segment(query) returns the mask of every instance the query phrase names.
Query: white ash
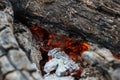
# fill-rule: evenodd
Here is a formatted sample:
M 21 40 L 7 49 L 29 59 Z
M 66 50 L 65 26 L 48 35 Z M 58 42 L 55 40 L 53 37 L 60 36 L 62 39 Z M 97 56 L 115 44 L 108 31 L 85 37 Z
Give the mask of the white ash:
M 59 59 L 61 58 L 64 59 L 70 59 L 68 55 L 64 53 L 66 52 L 62 51 L 61 50 L 60 48 L 55 48 L 53 49 L 48 52 L 48 56 L 52 56 L 50 57 Z
M 85 78 L 81 79 L 84 80 L 88 80 L 87 78 L 95 77 L 100 79 L 98 79 L 96 79 L 95 80 L 120 80 L 119 74 L 120 75 L 119 73 L 120 69 L 120 61 L 115 58 L 110 51 L 111 50 L 109 50 L 105 48 L 101 48 L 97 46 L 92 45 L 90 49 L 88 50 L 90 51 L 87 51 L 83 52 L 82 57 L 86 62 L 90 64 L 91 65 L 88 65 L 92 67 L 97 69 L 95 70 L 100 72 L 98 73 L 102 73 L 97 75 L 99 76 L 95 76 L 93 75 L 94 76 L 89 76 Z M 89 73 L 88 71 L 84 72 L 86 71 L 83 71 L 82 75 L 88 72 Z M 102 78 L 101 79 L 100 78 L 100 74 Z M 91 71 L 94 72 L 94 70 Z M 93 80 L 95 79 L 93 79 L 91 79 Z M 90 68 L 89 69 L 90 71 Z
M 47 76 L 44 76 L 44 80 L 75 80 L 73 77 L 69 76 L 64 76 L 60 77 L 55 74 L 51 74 Z
M 106 80 L 103 76 L 101 72 L 99 72 L 96 68 L 89 65 L 88 67 L 87 65 L 86 69 L 85 67 L 80 76 L 80 79 L 78 80 Z
M 39 70 L 36 63 L 32 63 L 31 66 L 31 67 L 35 69 L 39 72 L 41 71 Z
M 14 33 L 15 37 L 18 42 L 20 46 L 26 53 L 26 54 L 33 64 L 36 63 L 39 70 L 40 68 L 39 61 L 42 59 L 41 54 L 41 53 L 38 48 L 39 48 L 37 44 L 37 42 L 33 37 L 32 33 L 30 31 L 27 27 L 27 26 L 22 25 L 24 24 L 18 23 L 14 23 Z
M 89 47 L 91 48 L 87 51 L 83 52 L 82 57 L 87 63 L 91 65 L 96 64 L 100 64 L 101 65 L 106 64 L 114 60 L 116 60 L 113 56 L 111 52 L 109 52 L 111 51 L 105 48 L 102 48 L 98 47 L 98 45 L 93 44 Z
M 82 78 L 78 80 L 101 80 L 99 78 L 95 77 L 88 77 L 86 78 Z
M 41 80 L 41 77 L 39 73 L 37 72 L 36 71 L 32 66 L 31 68 L 31 61 L 29 60 L 27 54 L 26 56 L 26 52 L 23 51 L 15 38 L 14 34 L 13 33 L 14 29 L 13 31 L 13 14 L 14 16 L 13 12 L 12 7 L 9 1 L 10 0 L 0 0 L 0 9 L 1 7 L 0 12 L 0 53 L 1 51 L 0 56 L 0 80 Z M 32 75 L 33 73 L 38 75 L 40 76 Z
M 93 64 L 100 63 L 101 64 L 109 62 L 115 59 L 110 51 L 111 50 L 109 50 L 105 48 L 100 48 L 97 46 L 92 45 L 89 51 L 87 51 L 83 52 L 82 57 L 82 58 L 88 62 L 89 64 Z
M 112 78 L 112 80 L 120 80 L 120 69 L 117 69 L 111 72 Z
M 52 59 L 47 62 L 44 67 L 44 71 L 48 74 L 52 71 L 56 70 L 55 73 L 57 76 L 62 76 L 70 74 L 71 75 L 75 74 L 78 69 L 79 71 L 80 67 L 77 65 L 79 64 L 77 64 L 66 54 L 64 53 L 66 52 L 61 51 L 60 48 L 55 48 L 53 49 L 48 52 L 48 56 L 52 56 Z
M 44 71 L 47 73 L 49 73 L 57 68 L 59 61 L 59 60 L 55 58 L 56 59 L 53 59 L 46 63 L 44 67 Z

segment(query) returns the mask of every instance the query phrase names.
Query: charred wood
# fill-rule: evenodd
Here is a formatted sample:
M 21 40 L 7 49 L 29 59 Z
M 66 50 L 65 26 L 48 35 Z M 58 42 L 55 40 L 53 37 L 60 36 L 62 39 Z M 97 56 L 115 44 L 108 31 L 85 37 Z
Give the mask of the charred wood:
M 23 20 L 23 23 L 30 26 L 30 24 L 38 24 L 49 30 L 53 32 L 57 32 L 59 34 L 63 34 L 59 32 L 64 32 L 64 36 L 65 35 L 79 39 L 80 38 L 87 41 L 100 44 L 100 45 L 115 51 L 118 55 L 120 51 L 120 46 L 117 44 L 120 44 L 119 40 L 120 40 L 119 32 L 120 30 L 119 26 L 120 26 L 119 22 L 120 16 L 120 8 L 119 1 L 117 0 L 105 0 L 107 1 L 101 0 L 97 1 L 89 0 L 86 1 L 82 0 L 73 0 L 69 1 L 57 0 L 54 1 L 54 0 L 50 2 L 48 1 L 49 4 L 45 4 L 48 2 L 46 1 L 40 1 L 36 0 L 32 1 L 22 0 L 10 0 L 12 3 L 15 13 L 15 17 L 22 22 Z M 21 15 L 21 16 L 18 15 L 22 14 Z
M 98 44 L 109 49 L 119 55 L 120 51 L 120 30 L 119 25 L 120 27 L 120 4 L 119 0 L 97 0 L 99 1 L 91 0 L 39 0 L 2 0 L 4 1 L 0 1 L 0 50 L 0 74 L 1 80 L 20 80 L 22 77 L 22 80 L 31 80 L 29 79 L 37 80 L 41 80 L 41 78 L 39 74 L 33 66 L 32 63 L 36 63 L 39 68 L 39 60 L 41 60 L 41 54 L 40 56 L 38 49 L 34 46 L 38 46 L 33 44 L 32 35 L 28 29 L 29 28 L 34 25 L 36 25 L 40 26 L 49 31 L 60 35 L 66 35 L 73 38 L 82 40 Z M 87 52 L 83 53 L 83 59 L 93 68 L 97 68 L 94 70 L 98 70 L 101 73 L 102 79 L 107 78 L 104 80 L 119 80 L 119 74 L 120 69 L 119 68 L 120 64 L 118 60 L 117 60 L 112 56 L 111 52 L 105 49 L 100 49 L 100 50 L 95 49 Z M 58 78 L 54 74 L 45 78 L 47 79 L 51 78 L 52 77 L 50 76 Z M 21 23 L 16 23 L 12 20 L 15 16 L 15 20 L 17 20 Z M 70 79 L 74 80 L 73 79 L 70 75 L 70 78 L 66 77 L 62 77 L 65 78 Z M 35 56 L 34 54 L 34 50 L 36 54 Z M 28 38 L 28 36 L 32 36 L 31 37 Z M 90 78 L 88 79 L 92 79 L 94 78 Z M 14 10 L 14 15 L 13 13 Z M 87 54 L 87 59 L 86 57 Z M 7 67 L 5 66 L 8 65 Z
M 1 27 L 0 36 L 0 48 L 1 46 L 0 51 L 0 80 L 28 80 L 32 79 L 35 80 L 39 80 L 41 79 L 40 74 L 36 71 L 35 67 L 32 66 L 32 62 L 30 61 L 26 55 L 27 53 L 24 52 L 20 47 L 13 33 L 14 32 L 13 27 L 13 14 L 14 16 L 13 12 L 12 7 L 9 1 L 7 0 L 3 0 L 1 1 L 0 2 L 0 29 Z M 34 75 L 35 74 L 37 75 Z

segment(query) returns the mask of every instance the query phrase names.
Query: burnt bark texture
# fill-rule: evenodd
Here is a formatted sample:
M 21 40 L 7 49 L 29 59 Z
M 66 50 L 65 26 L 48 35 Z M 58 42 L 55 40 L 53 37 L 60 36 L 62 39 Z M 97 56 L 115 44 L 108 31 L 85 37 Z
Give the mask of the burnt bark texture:
M 120 1 L 118 0 L 76 0 L 10 0 L 13 5 L 14 10 L 16 19 L 20 20 L 22 22 L 27 25 L 33 24 L 37 24 L 36 23 L 40 25 L 44 28 L 51 31 L 52 32 L 60 34 L 70 36 L 68 37 L 73 37 L 77 39 L 82 39 L 82 40 L 91 42 L 99 44 L 109 49 L 114 50 L 118 55 L 120 52 L 120 10 Z M 18 15 L 22 14 L 21 15 L 21 16 Z
M 26 39 L 28 39 L 25 36 L 28 36 L 27 34 L 25 36 L 23 36 L 24 34 L 21 34 L 21 39 L 19 39 L 19 37 L 20 35 L 18 35 L 18 32 L 16 32 L 16 35 L 18 35 L 18 36 L 15 37 L 14 32 L 15 31 L 13 27 L 13 19 L 14 17 L 13 16 L 15 15 L 13 13 L 12 7 L 10 3 L 8 0 L 2 0 L 2 1 L 0 1 L 0 80 L 41 80 L 40 74 L 38 73 L 38 71 L 36 71 L 36 68 L 34 66 L 32 66 L 33 61 L 35 63 L 38 63 L 35 61 L 35 62 L 34 61 L 30 60 L 30 58 L 27 56 L 30 55 L 30 49 L 32 49 L 32 48 L 30 48 L 31 47 L 31 44 L 29 44 L 31 41 L 29 41 L 27 43 L 25 42 L 24 41 L 27 41 Z M 25 47 L 23 44 L 25 44 L 25 43 L 27 44 Z M 14 25 L 14 27 L 17 27 L 17 25 Z M 19 30 L 21 30 L 20 28 L 22 28 L 19 24 L 20 27 Z M 25 32 L 24 29 L 22 29 Z M 17 40 L 16 40 L 16 37 L 17 37 Z M 18 43 L 18 40 L 20 43 Z M 28 45 L 29 47 L 26 47 Z M 39 55 L 36 55 L 36 56 L 39 56 Z M 21 46 L 23 45 L 24 47 Z M 21 39 L 23 39 L 23 41 Z M 24 43 L 21 42 L 24 42 Z M 23 49 L 23 48 L 25 48 Z M 31 59 L 33 59 L 31 58 Z M 20 32 L 20 31 L 19 31 Z M 27 31 L 26 31 L 27 32 Z M 32 37 L 32 36 L 31 36 Z M 29 39 L 30 40 L 30 39 Z M 21 41 L 20 41 L 21 40 Z M 20 43 L 21 43 L 21 44 Z M 34 53 L 35 54 L 35 53 Z M 37 54 L 37 53 L 36 53 Z M 35 56 L 34 56 L 35 57 Z M 39 59 L 38 60 L 39 60 Z

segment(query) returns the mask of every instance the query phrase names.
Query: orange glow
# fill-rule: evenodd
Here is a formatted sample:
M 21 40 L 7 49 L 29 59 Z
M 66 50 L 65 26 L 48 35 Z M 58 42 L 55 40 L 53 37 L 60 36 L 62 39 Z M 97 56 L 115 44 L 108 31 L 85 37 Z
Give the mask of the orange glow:
M 113 55 L 116 59 L 120 60 L 120 55 L 117 55 L 113 54 Z
M 115 58 L 119 60 L 120 60 L 120 55 L 116 53 L 112 50 L 111 49 L 112 54 L 114 57 Z
M 40 41 L 44 41 L 47 40 L 49 34 L 47 30 L 44 29 L 39 27 L 34 26 L 30 28 L 31 31 L 36 40 Z
M 36 39 L 37 40 L 41 41 L 45 44 L 44 45 L 40 45 L 40 50 L 46 52 L 49 50 L 50 50 L 57 47 L 61 48 L 66 53 L 75 61 L 78 59 L 78 55 L 79 56 L 85 51 L 89 49 L 89 44 L 85 42 L 77 41 L 75 39 L 67 37 L 68 36 L 65 36 L 61 35 L 63 36 L 53 34 L 48 32 L 48 31 L 42 28 L 37 26 L 33 26 L 32 28 L 31 26 L 31 31 L 34 36 Z M 51 59 L 50 56 L 49 59 Z
M 76 41 L 74 38 L 70 38 L 66 36 L 61 35 L 63 36 L 53 34 L 48 32 L 48 31 L 42 28 L 37 26 L 34 26 L 30 28 L 31 31 L 36 40 L 37 40 L 43 43 L 43 45 L 40 45 L 40 50 L 43 54 L 47 54 L 49 50 L 53 49 L 54 48 L 61 48 L 61 50 L 65 51 L 65 53 L 69 55 L 70 58 L 76 62 L 78 61 L 81 55 L 84 51 L 88 50 L 90 46 L 89 45 L 87 42 Z M 81 74 L 82 70 L 83 69 L 80 69 L 75 76 L 79 76 Z M 48 57 L 48 60 L 52 59 L 49 55 Z
M 86 42 L 76 41 L 75 39 L 67 37 L 68 36 L 63 36 L 63 35 L 61 36 L 50 33 L 46 30 L 38 26 L 34 26 L 30 28 L 31 31 L 36 40 L 45 43 L 42 45 L 40 45 L 40 51 L 44 53 L 46 52 L 47 54 L 48 50 L 50 50 L 57 47 L 61 48 L 66 53 L 67 53 L 75 62 L 80 55 L 81 57 L 81 54 L 85 51 L 89 49 L 90 45 Z M 120 55 L 115 54 L 114 51 L 110 51 L 114 54 L 113 55 L 116 59 L 120 59 Z M 51 59 L 50 56 L 49 59 Z
M 44 64 L 46 60 L 47 61 L 53 58 L 51 56 L 47 56 L 48 51 L 54 48 L 61 48 L 64 52 L 65 50 L 66 55 L 67 53 L 71 59 L 75 61 L 75 62 L 80 61 L 81 57 L 80 57 L 84 51 L 88 50 L 90 46 L 87 42 L 76 41 L 74 38 L 70 38 L 66 36 L 60 35 L 62 36 L 54 34 L 49 32 L 46 30 L 42 28 L 37 26 L 34 26 L 30 28 L 31 31 L 36 40 L 42 42 L 43 44 L 41 45 L 40 43 L 40 51 L 41 51 L 43 55 L 44 53 L 46 57 L 45 58 L 43 61 Z M 82 73 L 83 69 L 81 67 L 80 70 L 79 70 L 76 72 L 78 73 L 73 76 L 78 76 Z M 119 55 L 115 55 L 113 52 L 113 55 L 115 58 L 120 60 L 120 56 Z

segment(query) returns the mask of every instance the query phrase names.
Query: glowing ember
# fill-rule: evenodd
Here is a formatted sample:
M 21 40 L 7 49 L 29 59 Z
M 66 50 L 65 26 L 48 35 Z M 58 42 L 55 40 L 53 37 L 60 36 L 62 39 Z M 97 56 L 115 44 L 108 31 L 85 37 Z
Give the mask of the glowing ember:
M 120 60 L 120 55 L 116 53 L 112 50 L 111 51 L 114 57 L 115 58 L 119 60 Z
M 77 41 L 75 39 L 64 36 L 61 36 L 50 33 L 46 30 L 42 28 L 37 26 L 33 26 L 32 28 L 31 26 L 31 31 L 36 39 L 37 40 L 38 40 L 44 43 L 43 45 L 40 45 L 40 50 L 43 52 L 49 52 L 47 51 L 57 47 L 61 48 L 66 53 L 75 61 L 77 61 L 79 56 L 81 56 L 81 54 L 85 51 L 89 49 L 89 44 L 85 42 Z M 51 59 L 51 57 L 48 57 L 48 59 Z
M 37 26 L 33 26 L 32 28 L 31 26 L 31 31 L 33 35 L 36 39 L 38 42 L 39 40 L 41 44 L 40 45 L 40 50 L 42 53 L 42 54 L 43 59 L 40 63 L 41 66 L 44 66 L 47 61 L 52 59 L 53 58 L 47 55 L 48 51 L 53 49 L 54 48 L 61 48 L 62 52 L 63 51 L 68 55 L 69 55 L 70 58 L 76 62 L 77 62 L 81 63 L 79 64 L 82 65 L 82 61 L 83 61 L 81 58 L 81 56 L 83 52 L 88 50 L 90 46 L 87 42 L 76 41 L 74 38 L 70 38 L 66 36 L 61 35 L 63 36 L 53 34 L 42 28 Z M 82 67 L 81 67 L 74 76 L 76 77 L 80 77 L 79 76 L 83 70 Z M 115 55 L 113 54 L 115 58 L 120 59 L 120 57 L 117 56 L 119 55 Z
M 117 55 L 118 54 L 113 54 L 113 55 L 116 59 L 120 60 L 120 55 L 119 54 Z
M 47 56 L 48 51 L 53 49 L 54 48 L 61 48 L 61 50 L 65 52 L 65 53 L 69 55 L 70 58 L 76 62 L 82 62 L 81 58 L 81 54 L 85 51 L 89 49 L 89 47 L 90 47 L 88 43 L 79 41 L 76 41 L 75 39 L 67 37 L 68 36 L 65 36 L 61 35 L 63 36 L 53 34 L 48 32 L 48 31 L 42 28 L 37 26 L 34 26 L 30 28 L 31 31 L 33 35 L 37 41 L 41 41 L 39 42 L 43 44 L 40 44 L 40 50 L 42 53 L 43 60 L 39 63 L 42 63 L 39 65 L 44 66 L 47 61 L 53 59 L 49 56 Z M 80 75 L 83 69 L 81 67 L 74 76 L 76 76 L 76 77 Z

